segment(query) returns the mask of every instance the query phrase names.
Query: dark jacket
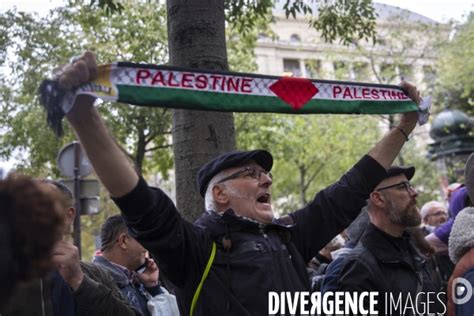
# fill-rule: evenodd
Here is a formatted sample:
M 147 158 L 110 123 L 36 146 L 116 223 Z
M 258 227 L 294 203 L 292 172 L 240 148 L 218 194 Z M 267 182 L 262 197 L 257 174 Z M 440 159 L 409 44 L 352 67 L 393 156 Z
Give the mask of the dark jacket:
M 110 275 L 112 276 L 123 296 L 128 302 L 132 306 L 140 311 L 142 315 L 148 316 L 150 314 L 147 308 L 147 304 L 148 298 L 163 293 L 159 285 L 151 288 L 145 288 L 143 284 L 138 282 L 132 282 L 126 274 L 125 272 L 102 256 L 97 256 L 93 258 L 93 263 L 102 267 L 109 271 Z
M 371 291 L 378 291 L 378 307 L 379 315 L 389 314 L 410 315 L 410 309 L 404 309 L 405 303 L 410 299 L 415 303 L 417 293 L 424 292 L 438 293 L 440 285 L 431 266 L 426 258 L 417 250 L 412 241 L 409 234 L 405 232 L 402 237 L 396 238 L 387 234 L 372 224 L 370 224 L 361 240 L 345 259 L 338 283 L 338 291 L 358 292 Z M 445 312 L 446 308 L 445 304 L 440 301 L 446 299 L 444 295 L 439 299 L 433 296 L 429 299 L 435 302 L 429 306 L 429 312 Z M 385 294 L 393 296 L 395 302 L 401 294 L 403 311 L 385 301 Z M 425 315 L 424 306 L 419 305 L 417 311 Z M 427 303 L 426 296 L 419 299 L 421 303 Z
M 204 214 L 195 225 L 188 222 L 181 217 L 174 204 L 161 190 L 149 188 L 142 178 L 129 194 L 115 201 L 121 210 L 132 235 L 159 260 L 162 272 L 179 288 L 180 311 L 182 315 L 188 315 L 192 298 L 209 258 L 213 241 L 217 244 L 217 255 L 203 287 L 195 315 L 268 315 L 268 291 L 309 291 L 310 287 L 306 271 L 305 264 L 337 234 L 347 227 L 358 214 L 372 190 L 385 176 L 386 170 L 372 158 L 366 155 L 357 164 L 336 183 L 318 193 L 310 203 L 301 209 L 272 224 L 264 225 L 236 216 L 231 209 L 221 216 L 212 212 Z M 223 237 L 230 240 L 230 247 L 223 247 Z
M 140 313 L 131 307 L 123 298 L 113 279 L 107 271 L 95 265 L 81 262 L 81 267 L 84 273 L 84 280 L 76 291 L 71 292 L 74 300 L 76 315 L 93 316 L 129 316 L 140 315 Z M 5 316 L 30 316 L 34 315 L 43 316 L 49 316 L 53 315 L 52 297 L 51 298 L 52 277 L 46 277 L 19 286 L 14 292 L 12 297 L 0 311 L 0 315 Z

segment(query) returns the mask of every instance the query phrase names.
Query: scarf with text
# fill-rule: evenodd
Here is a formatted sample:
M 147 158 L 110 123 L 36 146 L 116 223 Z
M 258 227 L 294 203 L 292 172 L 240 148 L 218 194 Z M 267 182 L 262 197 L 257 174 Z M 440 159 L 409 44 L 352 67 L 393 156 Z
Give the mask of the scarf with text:
M 62 91 L 55 80 L 44 80 L 39 89 L 41 104 L 47 109 L 48 123 L 59 137 L 62 133 L 61 119 L 72 107 L 77 95 L 86 94 L 105 100 L 143 106 L 231 112 L 263 112 L 301 114 L 390 114 L 417 111 L 418 107 L 399 86 L 323 80 L 315 80 L 291 77 L 281 77 L 242 73 L 193 70 L 173 67 L 120 62 L 99 66 L 98 77 L 94 80 L 81 86 L 74 91 Z

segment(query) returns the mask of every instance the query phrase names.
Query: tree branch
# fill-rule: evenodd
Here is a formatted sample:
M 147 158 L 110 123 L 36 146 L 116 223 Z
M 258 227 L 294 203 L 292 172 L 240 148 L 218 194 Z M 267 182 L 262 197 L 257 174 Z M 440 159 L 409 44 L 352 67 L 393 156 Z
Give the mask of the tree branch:
M 168 148 L 172 147 L 172 144 L 168 144 L 164 145 L 156 146 L 154 147 L 145 149 L 145 152 L 155 151 L 155 150 Z

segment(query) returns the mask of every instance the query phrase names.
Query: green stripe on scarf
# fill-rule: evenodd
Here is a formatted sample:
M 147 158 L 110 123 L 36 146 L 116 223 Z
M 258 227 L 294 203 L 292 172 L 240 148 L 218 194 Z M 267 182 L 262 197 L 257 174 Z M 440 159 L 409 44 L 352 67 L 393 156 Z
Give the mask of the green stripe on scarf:
M 226 100 L 228 95 L 199 91 L 195 91 L 148 87 L 124 86 L 118 86 L 120 93 L 119 101 L 136 105 L 186 109 L 193 110 L 206 110 L 230 112 L 263 112 L 297 114 L 309 114 L 313 113 L 330 114 L 392 114 L 413 111 L 417 110 L 416 104 L 412 101 L 401 100 L 399 101 L 362 101 L 352 102 L 337 100 L 311 100 L 298 110 L 293 109 L 290 105 L 278 98 L 263 96 L 241 95 L 232 95 L 231 100 Z
M 81 86 L 75 91 L 62 91 L 55 80 L 44 80 L 39 89 L 41 102 L 48 112 L 48 123 L 59 136 L 62 132 L 61 121 L 65 113 L 70 110 L 77 95 L 86 94 L 106 100 L 141 106 L 176 108 L 195 110 L 238 112 L 261 112 L 303 114 L 391 114 L 418 110 L 417 106 L 399 86 L 322 80 L 313 80 L 302 78 L 281 77 L 227 72 L 212 72 L 153 65 L 126 63 L 114 63 L 98 67 L 98 78 Z

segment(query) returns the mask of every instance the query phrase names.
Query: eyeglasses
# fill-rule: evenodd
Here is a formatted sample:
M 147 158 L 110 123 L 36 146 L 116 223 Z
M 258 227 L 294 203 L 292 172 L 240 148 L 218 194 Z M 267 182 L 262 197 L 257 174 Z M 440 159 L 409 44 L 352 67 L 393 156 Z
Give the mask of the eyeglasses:
M 437 216 L 435 217 L 443 216 L 447 216 L 448 214 L 444 211 L 437 211 L 431 214 L 428 214 L 427 217 L 432 217 Z
M 411 191 L 415 191 L 415 189 L 412 184 L 408 181 L 404 181 L 399 183 L 387 186 L 378 189 L 375 191 L 380 191 L 392 188 L 399 187 L 403 187 L 409 194 L 411 189 Z
M 259 180 L 262 174 L 264 174 L 270 178 L 272 180 L 273 180 L 273 176 L 272 176 L 271 172 L 267 172 L 266 170 L 260 169 L 261 170 L 251 167 L 247 167 L 243 169 L 238 171 L 219 181 L 218 183 L 222 183 L 229 180 L 235 179 L 241 177 L 245 177 L 247 176 L 253 179 L 258 180 Z

